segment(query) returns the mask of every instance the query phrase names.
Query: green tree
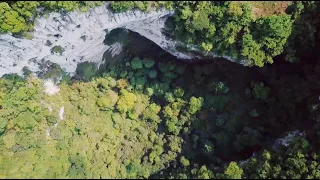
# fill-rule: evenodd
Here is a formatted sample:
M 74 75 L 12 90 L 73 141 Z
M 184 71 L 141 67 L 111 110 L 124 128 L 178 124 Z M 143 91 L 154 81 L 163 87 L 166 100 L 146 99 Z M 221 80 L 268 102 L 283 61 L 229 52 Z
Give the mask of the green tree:
M 211 170 L 208 170 L 206 166 L 204 165 L 199 169 L 197 169 L 195 168 L 191 170 L 191 173 L 195 179 L 208 179 L 213 178 L 213 174 Z
M 105 97 L 101 97 L 97 100 L 97 104 L 99 107 L 106 108 L 110 108 L 114 107 L 114 106 L 116 103 L 118 99 L 118 97 L 117 93 L 111 90 L 107 90 L 106 96 Z
M 125 12 L 125 11 L 133 9 L 135 4 L 134 5 L 134 1 L 120 1 L 122 2 L 115 1 L 111 1 L 110 4 L 111 8 L 116 12 Z
M 149 68 L 153 67 L 155 63 L 153 60 L 148 59 L 144 59 L 143 62 L 144 67 Z
M 236 162 L 230 162 L 224 173 L 226 176 L 226 178 L 231 179 L 241 179 L 243 172 L 243 170 L 239 167 L 238 166 Z
M 36 8 L 41 4 L 37 1 L 17 1 L 19 2 L 15 2 L 12 6 L 12 9 L 16 11 L 22 16 L 23 16 L 26 21 L 28 21 L 36 12 Z
M 197 98 L 193 96 L 193 97 L 190 98 L 189 107 L 189 112 L 190 114 L 194 114 L 199 110 L 200 110 L 203 105 L 203 98 L 201 97 Z
M 175 100 L 173 93 L 169 92 L 166 92 L 165 95 L 165 100 L 170 103 L 174 102 Z
M 262 68 L 264 63 L 267 58 L 265 53 L 261 50 L 261 45 L 254 41 L 252 35 L 248 34 L 245 34 L 243 37 L 242 44 L 241 55 L 248 59 L 249 60 L 254 64 L 252 65 L 256 65 Z
M 174 95 L 178 98 L 182 98 L 184 94 L 184 90 L 181 88 L 176 88 L 174 91 Z
M 143 61 L 137 58 L 135 58 L 131 61 L 131 65 L 132 69 L 142 69 L 143 67 Z
M 212 50 L 213 47 L 211 43 L 204 43 L 204 41 L 201 45 L 202 47 L 207 53 Z
M 267 99 L 270 93 L 270 88 L 264 85 L 264 83 L 260 82 L 262 83 L 253 83 L 255 82 L 252 83 L 253 89 L 253 94 L 256 99 L 260 99 L 265 100 Z
M 256 39 L 259 39 L 260 43 L 265 51 L 269 56 L 273 57 L 282 53 L 283 52 L 283 48 L 286 43 L 289 36 L 291 34 L 292 26 L 291 16 L 289 15 L 272 15 L 274 16 L 269 16 L 261 18 L 260 19 L 256 21 L 256 25 L 257 31 L 255 32 L 260 32 L 256 35 Z
M 123 113 L 126 112 L 134 107 L 135 103 L 137 99 L 136 95 L 124 89 L 123 88 L 120 92 L 120 96 L 118 101 L 117 104 L 117 108 L 119 111 Z
M 6 2 L 1 2 L 0 5 L 0 28 L 2 32 L 11 32 L 16 33 L 24 31 L 28 29 L 28 26 L 27 26 L 24 18 L 20 16 L 19 17 L 19 13 L 11 8 Z
M 188 159 L 186 159 L 183 155 L 180 159 L 180 163 L 184 166 L 186 167 L 190 165 L 190 163 Z
M 161 108 L 162 107 L 154 103 L 151 103 L 146 109 L 143 114 L 143 118 L 147 120 L 149 120 L 159 123 L 161 120 L 158 115 L 159 111 L 160 113 Z
M 150 70 L 148 74 L 149 77 L 153 79 L 157 77 L 157 71 L 153 70 Z

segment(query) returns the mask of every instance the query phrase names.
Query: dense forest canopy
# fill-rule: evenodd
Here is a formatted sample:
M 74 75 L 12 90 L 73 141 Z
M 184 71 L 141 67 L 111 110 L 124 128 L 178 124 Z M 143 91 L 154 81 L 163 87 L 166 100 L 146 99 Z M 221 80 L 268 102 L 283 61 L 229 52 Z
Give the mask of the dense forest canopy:
M 45 91 L 44 81 L 29 73 L 24 78 L 13 74 L 3 76 L 0 80 L 0 178 L 189 178 L 200 179 L 218 178 L 236 179 L 245 178 L 309 178 L 320 178 L 320 127 L 319 116 L 320 66 L 317 51 L 320 38 L 318 36 L 319 2 L 302 2 L 198 1 L 111 1 L 108 7 L 116 13 L 137 9 L 147 12 L 160 7 L 174 10 L 172 37 L 188 45 L 193 45 L 208 53 L 209 52 L 247 61 L 253 67 L 245 67 L 229 62 L 182 63 L 175 59 L 169 60 L 130 55 L 95 75 L 90 71 L 91 66 L 84 66 L 79 69 L 83 76 L 77 79 L 64 75 L 59 84 L 60 92 L 49 96 Z M 22 34 L 32 31 L 36 19 L 54 11 L 87 11 L 91 8 L 105 4 L 101 1 L 0 1 L 0 33 Z M 276 140 L 293 131 L 300 132 L 285 143 L 275 143 Z M 51 77 L 47 73 L 44 77 Z

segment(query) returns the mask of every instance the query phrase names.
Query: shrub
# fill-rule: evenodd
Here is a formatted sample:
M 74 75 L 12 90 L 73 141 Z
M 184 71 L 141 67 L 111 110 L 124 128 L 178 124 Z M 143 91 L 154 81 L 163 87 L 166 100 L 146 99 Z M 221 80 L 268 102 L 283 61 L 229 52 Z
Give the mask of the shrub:
M 180 163 L 185 167 L 189 166 L 190 164 L 189 160 L 187 159 L 183 156 L 180 158 Z
M 172 93 L 170 92 L 166 92 L 165 95 L 165 100 L 170 103 L 174 102 L 175 100 L 175 99 Z
M 59 53 L 61 56 L 65 50 L 60 46 L 55 46 L 51 48 L 51 52 L 52 54 L 57 53 Z
M 150 70 L 148 74 L 149 77 L 154 79 L 155 78 L 157 77 L 157 71 L 155 70 Z
M 201 97 L 197 98 L 193 96 L 190 98 L 189 107 L 189 112 L 190 114 L 194 114 L 199 110 L 200 110 L 203 104 L 203 98 Z
M 96 65 L 93 63 L 87 62 L 82 63 L 78 64 L 76 71 L 77 75 L 78 75 L 85 81 L 87 81 L 91 79 L 96 73 Z
M 135 103 L 137 99 L 136 95 L 124 89 L 123 88 L 120 92 L 120 97 L 117 103 L 117 109 L 121 112 L 123 113 L 126 112 L 134 107 Z
M 243 170 L 239 167 L 238 166 L 236 162 L 230 162 L 228 167 L 227 168 L 224 173 L 226 176 L 226 178 L 231 179 L 241 179 L 242 173 L 243 175 Z
M 139 58 L 135 58 L 131 61 L 131 65 L 132 69 L 136 69 L 134 70 L 138 69 L 142 69 L 143 67 L 142 60 L 138 59 Z
M 113 11 L 114 10 L 116 12 L 125 12 L 125 11 L 133 9 L 135 4 L 134 1 L 112 1 L 110 4 L 110 5 Z
M 259 99 L 266 100 L 270 92 L 270 88 L 264 85 L 264 83 L 260 82 L 262 83 L 254 83 L 253 81 L 253 96 L 257 99 Z
M 176 88 L 174 91 L 174 95 L 179 98 L 183 97 L 184 93 L 184 90 L 181 88 Z
M 151 96 L 155 93 L 154 92 L 152 88 L 146 88 L 146 90 L 145 90 L 147 95 L 150 96 Z
M 143 63 L 144 67 L 149 68 L 153 67 L 155 63 L 153 60 L 145 59 L 144 58 Z

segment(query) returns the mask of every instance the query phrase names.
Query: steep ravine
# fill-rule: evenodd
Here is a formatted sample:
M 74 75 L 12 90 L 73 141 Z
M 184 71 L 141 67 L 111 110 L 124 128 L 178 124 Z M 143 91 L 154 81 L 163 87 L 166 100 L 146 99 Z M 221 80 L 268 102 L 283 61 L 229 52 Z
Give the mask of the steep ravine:
M 36 23 L 32 40 L 16 38 L 8 34 L 4 35 L 0 35 L 0 77 L 5 74 L 12 73 L 22 74 L 22 68 L 27 67 L 34 72 L 38 71 L 42 60 L 48 60 L 61 66 L 63 70 L 71 74 L 75 73 L 78 64 L 88 61 L 95 63 L 98 67 L 109 59 L 103 57 L 106 52 L 110 52 L 112 58 L 119 54 L 123 50 L 122 45 L 117 42 L 107 45 L 104 43 L 107 32 L 121 27 L 127 29 L 136 33 L 131 34 L 129 46 L 130 54 L 146 56 L 155 56 L 159 59 L 163 57 L 165 59 L 174 57 L 185 60 L 196 58 L 196 55 L 188 52 L 183 53 L 176 50 L 175 46 L 177 43 L 166 38 L 162 32 L 167 17 L 174 13 L 166 10 L 152 11 L 147 14 L 140 11 L 132 11 L 124 13 L 114 14 L 108 10 L 106 6 L 101 6 L 83 14 L 72 12 L 67 14 L 51 13 L 48 18 L 40 18 Z M 239 79 L 239 76 L 233 73 L 231 66 L 237 65 L 238 70 L 244 72 L 248 70 L 241 66 L 234 63 L 229 63 L 221 62 L 221 67 L 228 70 L 229 74 L 227 78 L 231 81 L 231 79 Z M 152 42 L 151 45 L 139 39 L 136 32 Z M 51 53 L 52 48 L 61 46 L 62 53 Z M 164 50 L 169 53 L 160 52 L 160 48 Z M 251 71 L 251 77 L 246 80 L 251 80 L 253 76 Z M 239 90 L 241 86 L 234 84 Z M 216 56 L 212 54 L 208 56 Z M 258 71 L 263 72 L 263 69 Z

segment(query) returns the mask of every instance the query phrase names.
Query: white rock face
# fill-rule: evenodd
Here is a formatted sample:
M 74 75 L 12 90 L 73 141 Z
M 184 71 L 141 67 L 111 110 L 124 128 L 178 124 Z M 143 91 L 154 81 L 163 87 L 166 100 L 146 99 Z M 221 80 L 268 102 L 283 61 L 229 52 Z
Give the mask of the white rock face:
M 294 139 L 294 138 L 298 136 L 303 137 L 306 135 L 305 132 L 301 132 L 297 130 L 296 131 L 288 132 L 287 135 L 281 138 L 277 139 L 273 145 L 272 149 L 276 150 L 281 146 L 286 146 L 286 147 L 290 145 L 290 144 Z M 256 156 L 256 152 L 254 152 L 251 157 L 246 160 L 241 161 L 239 162 L 240 166 L 242 166 L 247 163 L 248 163 L 249 159 L 254 157 Z
M 47 95 L 51 96 L 59 92 L 60 90 L 60 88 L 56 85 L 54 84 L 53 80 L 49 79 L 44 81 L 44 86 L 45 90 L 44 91 Z
M 48 127 L 46 130 L 46 138 L 49 138 L 50 136 L 50 129 Z
M 301 132 L 297 130 L 295 131 L 294 131 L 287 133 L 287 135 L 285 137 L 277 139 L 273 146 L 274 149 L 276 149 L 281 145 L 286 146 L 290 145 L 290 144 L 294 139 L 295 137 L 299 136 L 304 137 L 305 135 L 305 133 L 303 132 Z
M 36 21 L 32 40 L 15 38 L 9 34 L 0 35 L 0 76 L 9 73 L 15 73 L 22 75 L 21 69 L 25 66 L 34 72 L 39 70 L 38 63 L 43 59 L 59 64 L 64 70 L 72 75 L 75 71 L 78 63 L 87 61 L 94 62 L 98 67 L 102 62 L 102 57 L 104 52 L 110 48 L 115 49 L 114 54 L 119 53 L 119 45 L 114 45 L 117 47 L 111 47 L 103 44 L 106 34 L 105 30 L 109 31 L 116 28 L 123 27 L 128 28 L 133 31 L 139 30 L 130 28 L 139 28 L 143 27 L 148 28 L 148 24 L 153 21 L 173 13 L 166 10 L 153 11 L 146 13 L 137 10 L 124 13 L 119 13 L 115 14 L 108 11 L 107 4 L 93 9 L 86 13 L 71 12 L 66 14 L 65 16 L 59 13 L 51 13 L 48 18 L 41 17 Z M 65 50 L 61 55 L 57 53 L 51 54 L 51 48 L 55 46 L 60 46 Z M 48 39 L 52 44 L 50 47 L 45 45 Z M 160 32 L 161 27 L 155 29 Z M 139 26 L 133 26 L 132 24 L 139 24 Z M 83 40 L 84 36 L 86 40 Z
M 111 50 L 113 56 L 121 52 L 121 44 L 115 44 L 108 46 L 103 43 L 106 34 L 105 30 L 111 31 L 113 29 L 122 27 L 138 33 L 152 41 L 166 51 L 179 58 L 184 59 L 198 58 L 195 54 L 180 52 L 175 47 L 179 42 L 168 39 L 163 35 L 161 31 L 164 27 L 167 17 L 173 15 L 174 12 L 163 9 L 157 11 L 153 10 L 147 13 L 137 10 L 121 13 L 113 13 L 107 9 L 108 3 L 104 5 L 95 8 L 86 13 L 71 12 L 64 15 L 57 13 L 51 13 L 48 18 L 42 17 L 36 20 L 32 40 L 15 38 L 9 34 L 0 35 L 0 77 L 5 74 L 10 73 L 16 73 L 22 76 L 22 68 L 26 66 L 30 70 L 34 72 L 39 71 L 39 63 L 43 60 L 47 60 L 59 64 L 62 69 L 72 75 L 75 73 L 77 64 L 87 61 L 95 63 L 98 68 L 103 61 L 102 56 L 107 50 Z M 62 54 L 58 53 L 52 54 L 51 49 L 56 46 L 64 48 Z M 198 52 L 202 50 L 195 49 L 192 45 L 188 45 L 188 47 Z M 209 57 L 219 57 L 210 52 Z M 231 61 L 235 61 L 229 57 L 223 57 Z M 244 61 L 237 61 L 239 63 L 245 65 Z M 46 45 L 50 40 L 51 46 Z
M 180 44 L 184 44 L 183 43 L 169 39 L 164 36 L 161 31 L 165 26 L 165 22 L 168 18 L 158 18 L 158 19 L 151 21 L 146 25 L 144 25 L 142 21 L 135 23 L 130 23 L 125 26 L 125 28 L 129 29 L 136 32 L 152 41 L 166 51 L 175 56 L 182 59 L 193 59 L 191 58 L 197 59 L 197 58 L 201 59 L 202 58 L 198 56 L 193 53 L 180 52 L 176 49 L 176 45 Z M 201 54 L 205 54 L 208 57 L 219 57 L 224 58 L 230 61 L 239 63 L 243 65 L 248 66 L 247 61 L 243 60 L 236 60 L 229 56 L 221 56 L 211 52 L 206 54 L 201 50 L 197 48 L 196 47 L 196 46 L 191 44 L 187 44 L 186 47 L 191 50 L 195 52 L 197 52 Z M 171 16 L 174 13 L 170 13 Z
M 63 120 L 64 118 L 63 117 L 64 111 L 64 107 L 61 107 L 59 111 L 59 120 Z
M 163 35 L 161 31 L 165 26 L 165 22 L 167 18 L 159 18 L 149 22 L 147 26 L 142 23 L 144 22 L 131 23 L 126 25 L 125 28 L 129 29 L 136 32 L 152 41 L 166 51 L 179 58 L 186 59 L 190 59 L 194 57 L 192 55 L 188 55 L 184 53 L 178 52 L 175 47 L 178 42 L 168 39 Z M 173 13 L 169 14 L 172 15 Z

